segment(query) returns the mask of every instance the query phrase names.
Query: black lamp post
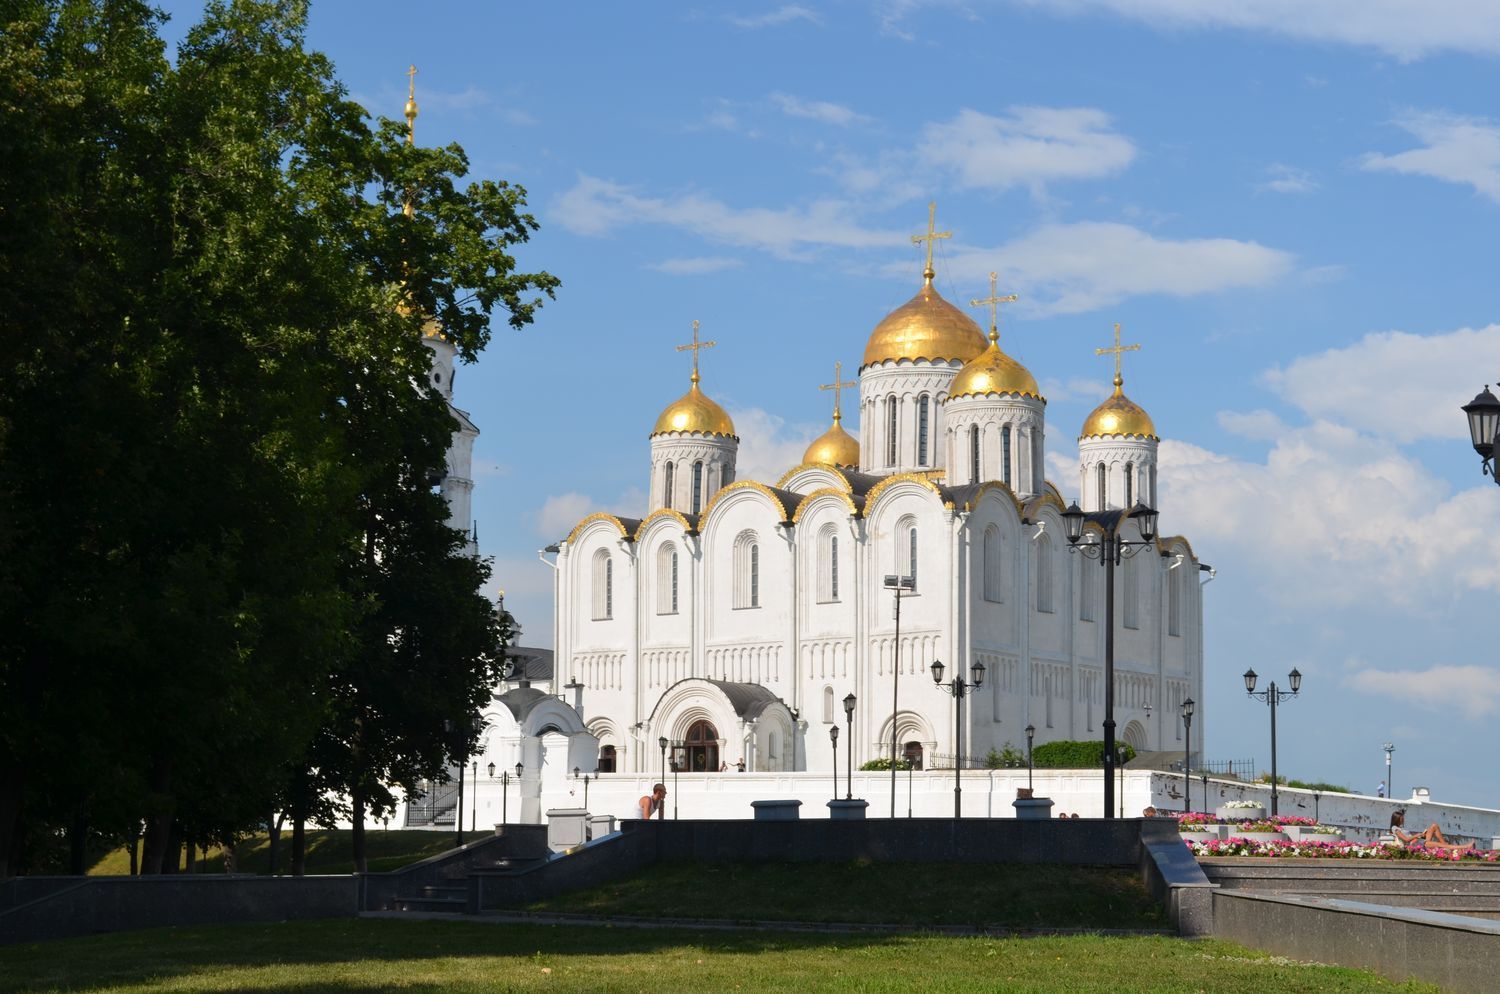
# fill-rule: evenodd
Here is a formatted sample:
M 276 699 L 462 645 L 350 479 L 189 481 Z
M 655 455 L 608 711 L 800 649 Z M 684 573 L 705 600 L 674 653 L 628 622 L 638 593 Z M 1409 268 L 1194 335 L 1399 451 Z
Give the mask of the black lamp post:
M 673 819 L 678 820 L 678 775 L 681 768 L 687 761 L 687 754 L 685 742 L 681 740 L 672 742 L 672 749 L 673 757 L 671 767 L 673 774 Z
M 1496 483 L 1500 485 L 1500 402 L 1486 385 L 1483 391 L 1471 402 L 1461 408 L 1466 414 L 1468 419 L 1472 445 L 1482 458 L 1482 473 L 1490 476 Z
M 658 742 L 661 753 L 661 781 L 664 786 L 666 769 L 666 751 L 670 741 L 665 736 L 659 737 Z M 664 804 L 658 810 L 658 820 L 664 820 Z
M 455 815 L 456 847 L 462 847 L 464 843 L 464 835 L 462 825 L 462 816 L 464 805 L 464 790 L 468 766 L 467 743 L 459 724 L 446 718 L 443 723 L 444 732 L 451 736 L 453 744 L 463 751 L 458 763 L 459 779 Z
M 847 766 L 846 775 L 846 800 L 852 800 L 852 770 L 853 740 L 852 725 L 857 697 L 851 692 L 843 700 L 847 728 L 846 757 Z
M 837 801 L 837 755 L 839 732 L 839 727 L 835 724 L 830 726 L 829 732 L 832 746 L 833 764 L 833 799 Z
M 1254 690 L 1258 677 L 1253 669 L 1247 670 L 1243 677 L 1246 690 L 1250 697 L 1268 703 L 1270 710 L 1271 748 L 1271 797 L 1272 805 L 1271 814 L 1274 818 L 1278 813 L 1278 792 L 1276 714 L 1278 703 L 1296 697 L 1300 693 L 1301 673 L 1294 667 L 1288 675 L 1288 681 L 1291 688 L 1290 692 L 1280 690 L 1273 680 L 1266 690 L 1258 693 Z
M 575 780 L 582 780 L 584 787 L 584 809 L 588 810 L 588 803 L 589 785 L 592 778 L 589 774 L 581 774 L 581 767 L 575 767 L 573 771 Z
M 1385 742 L 1382 747 L 1384 751 L 1387 771 L 1386 784 L 1386 796 L 1393 799 L 1396 795 L 1392 773 L 1392 756 L 1395 746 L 1390 742 Z
M 962 724 L 962 701 L 968 691 L 977 689 L 982 685 L 986 669 L 982 662 L 975 662 L 971 668 L 971 682 L 966 681 L 961 674 L 953 677 L 947 684 L 943 684 L 944 665 L 940 660 L 936 660 L 930 665 L 934 684 L 955 698 L 955 730 L 954 734 L 955 750 L 955 818 L 961 818 Z
M 1191 811 L 1190 801 L 1191 735 L 1191 724 L 1195 708 L 1195 701 L 1191 698 L 1186 698 L 1181 705 L 1181 714 L 1183 719 L 1185 731 L 1184 781 L 1184 814 Z
M 1035 732 L 1035 725 L 1028 724 L 1025 729 L 1027 740 L 1028 787 L 1028 791 L 1034 791 L 1034 784 L 1033 780 L 1034 768 L 1032 756 Z
M 508 771 L 502 771 L 502 824 L 508 824 L 508 784 L 510 779 Z M 518 801 L 520 800 L 519 793 L 525 766 L 518 762 L 515 767 L 515 779 L 518 785 Z M 490 769 L 494 770 L 494 764 L 491 764 Z
M 1115 733 L 1114 706 L 1114 655 L 1115 611 L 1114 580 L 1115 568 L 1126 558 L 1132 557 L 1145 548 L 1155 546 L 1156 530 L 1159 512 L 1139 502 L 1127 511 L 1105 511 L 1087 515 L 1074 502 L 1063 514 L 1070 550 L 1098 560 L 1106 571 L 1105 613 L 1105 704 L 1103 725 L 1104 801 L 1104 818 L 1115 817 L 1114 791 Z M 1120 528 L 1128 520 L 1137 522 L 1141 540 L 1131 540 L 1120 537 Z M 1087 518 L 1100 529 L 1099 541 L 1081 543 Z
M 899 731 L 898 726 L 899 716 L 900 632 L 900 615 L 902 592 L 915 593 L 915 575 L 891 575 L 884 577 L 884 586 L 895 592 L 895 634 L 894 657 L 892 726 L 891 731 L 892 741 L 890 773 L 891 771 L 891 818 L 896 816 L 897 762 Z

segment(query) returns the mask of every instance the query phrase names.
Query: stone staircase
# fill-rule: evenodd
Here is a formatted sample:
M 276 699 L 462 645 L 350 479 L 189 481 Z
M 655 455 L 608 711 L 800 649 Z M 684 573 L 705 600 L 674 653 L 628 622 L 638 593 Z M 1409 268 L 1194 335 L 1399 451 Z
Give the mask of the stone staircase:
M 480 875 L 500 881 L 545 863 L 547 857 L 540 853 L 525 856 L 513 855 L 497 857 L 490 865 L 467 868 L 462 877 L 449 878 L 437 883 L 420 884 L 414 892 L 401 894 L 394 901 L 394 910 L 410 912 L 466 913 L 468 909 L 469 877 Z
M 1227 890 L 1240 889 L 1282 895 L 1291 894 L 1344 899 L 1392 907 L 1411 908 L 1500 921 L 1500 864 L 1442 863 L 1417 861 L 1227 858 L 1200 858 L 1200 864 L 1209 881 Z

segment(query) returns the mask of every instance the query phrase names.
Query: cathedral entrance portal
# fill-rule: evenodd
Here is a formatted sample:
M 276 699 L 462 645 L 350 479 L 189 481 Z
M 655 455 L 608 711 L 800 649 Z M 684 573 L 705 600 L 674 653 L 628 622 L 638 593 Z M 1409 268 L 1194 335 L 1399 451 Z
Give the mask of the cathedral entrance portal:
M 720 766 L 718 736 L 717 731 L 711 723 L 705 720 L 697 720 L 690 726 L 684 742 L 687 772 L 717 772 Z
M 904 758 L 910 769 L 919 770 L 924 769 L 923 760 L 923 747 L 920 741 L 908 741 L 904 747 Z

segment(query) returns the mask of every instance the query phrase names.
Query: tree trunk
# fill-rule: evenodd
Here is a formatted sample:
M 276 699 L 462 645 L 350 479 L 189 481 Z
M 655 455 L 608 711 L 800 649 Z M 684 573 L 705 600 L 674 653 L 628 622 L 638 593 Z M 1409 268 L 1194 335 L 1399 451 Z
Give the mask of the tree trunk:
M 82 877 L 86 872 L 86 860 L 88 821 L 86 808 L 81 801 L 74 811 L 69 830 L 69 874 Z
M 223 872 L 227 874 L 233 874 L 237 872 L 237 855 L 235 842 L 231 839 L 221 842 L 221 849 Z
M 20 832 L 20 817 L 25 777 L 20 766 L 11 762 L 0 767 L 0 880 L 15 875 L 19 871 L 16 861 Z
M 306 853 L 305 816 L 300 812 L 294 815 L 291 844 L 291 869 L 292 875 L 300 877 L 305 875 Z
M 285 813 L 276 813 L 267 821 L 268 834 L 269 875 L 274 877 L 278 870 L 278 859 L 281 828 Z
M 364 789 L 360 778 L 356 776 L 351 793 L 351 843 L 355 873 L 367 873 L 366 843 L 364 819 L 365 815 Z
M 140 874 L 139 864 L 141 829 L 140 825 L 137 821 L 134 825 L 129 845 L 129 871 L 131 876 L 136 876 Z
M 170 776 L 165 764 L 154 764 L 149 775 L 148 811 L 145 818 L 144 849 L 140 871 L 144 875 L 154 875 L 175 871 L 176 864 L 173 831 L 174 823 L 168 791 L 170 784 Z M 169 848 L 172 852 L 172 871 L 167 869 Z

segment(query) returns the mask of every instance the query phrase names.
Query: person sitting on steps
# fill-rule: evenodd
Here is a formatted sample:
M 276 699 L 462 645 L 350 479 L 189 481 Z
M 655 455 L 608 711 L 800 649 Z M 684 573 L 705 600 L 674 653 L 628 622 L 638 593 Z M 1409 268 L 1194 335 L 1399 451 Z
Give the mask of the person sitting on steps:
M 663 783 L 657 783 L 653 786 L 651 795 L 642 796 L 637 802 L 642 820 L 650 820 L 654 814 L 659 820 L 664 818 L 664 802 L 667 795 L 667 791 Z
M 1405 845 L 1418 844 L 1429 849 L 1463 850 L 1472 848 L 1466 844 L 1449 842 L 1443 835 L 1437 823 L 1432 823 L 1420 834 L 1409 833 L 1403 830 L 1405 810 L 1396 810 L 1391 816 L 1390 833 L 1398 840 Z

